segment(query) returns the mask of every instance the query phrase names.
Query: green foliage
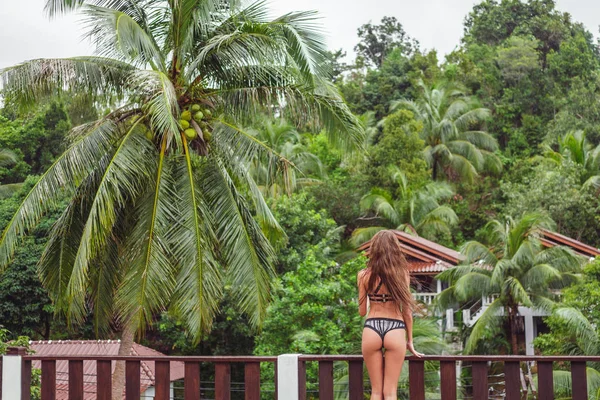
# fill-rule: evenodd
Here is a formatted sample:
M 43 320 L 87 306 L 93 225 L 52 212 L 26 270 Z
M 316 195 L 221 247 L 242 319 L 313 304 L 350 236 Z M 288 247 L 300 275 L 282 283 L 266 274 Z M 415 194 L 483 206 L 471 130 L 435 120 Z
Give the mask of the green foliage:
M 537 51 L 538 43 L 535 39 L 531 39 L 524 37 L 512 36 L 505 42 L 505 46 L 498 50 L 497 62 L 500 68 L 502 75 L 507 82 L 512 83 L 517 83 L 522 79 L 540 67 L 540 65 Z
M 530 162 L 526 162 L 527 166 L 519 171 L 517 179 L 502 184 L 501 189 L 506 200 L 504 211 L 507 215 L 518 216 L 526 212 L 543 212 L 556 222 L 558 230 L 566 235 L 593 245 L 599 245 L 598 232 L 600 232 L 600 221 L 597 214 L 600 209 L 600 203 L 593 190 L 584 188 L 581 183 L 584 170 L 576 164 L 568 161 L 559 165 L 549 160 L 535 160 Z
M 371 186 L 383 188 L 391 191 L 395 189 L 396 183 L 392 181 L 389 166 L 395 166 L 404 172 L 408 181 L 413 185 L 417 186 L 427 178 L 428 174 L 427 164 L 422 152 L 424 142 L 419 135 L 423 127 L 421 122 L 416 121 L 412 112 L 405 110 L 400 110 L 385 118 L 383 132 L 369 150 L 368 162 L 365 171 Z
M 285 246 L 281 246 L 277 251 L 277 273 L 282 274 L 295 270 L 300 263 L 304 260 L 309 251 L 313 252 L 321 263 L 326 261 L 327 257 L 331 258 L 339 249 L 339 231 L 335 222 L 329 218 L 324 210 L 317 211 L 316 201 L 305 192 L 288 197 L 284 197 L 271 201 L 273 212 L 287 236 L 287 242 Z
M 355 50 L 359 56 L 363 58 L 367 64 L 377 67 L 381 67 L 384 61 L 391 52 L 397 49 L 404 54 L 409 54 L 413 51 L 418 48 L 418 43 L 407 35 L 402 26 L 395 17 L 383 17 L 379 25 L 374 25 L 370 23 L 365 24 L 358 28 L 359 43 L 355 46 Z
M 398 185 L 397 195 L 394 197 L 383 189 L 374 188 L 361 199 L 361 208 L 368 213 L 363 219 L 367 221 L 384 222 L 388 224 L 388 228 L 393 228 L 422 236 L 428 239 L 444 243 L 450 238 L 450 228 L 457 224 L 458 219 L 451 207 L 442 203 L 450 198 L 454 193 L 452 187 L 444 182 L 430 182 L 420 187 L 414 187 L 410 185 L 404 172 L 396 167 L 390 167 L 392 178 Z M 370 226 L 356 229 L 353 233 L 352 242 L 357 247 L 371 239 L 376 232 L 386 228 L 385 226 Z
M 4 183 L 23 182 L 28 174 L 38 174 L 46 170 L 63 150 L 65 137 L 70 128 L 70 123 L 65 108 L 58 103 L 52 102 L 49 106 L 38 108 L 33 114 L 24 118 L 12 119 L 0 116 L 0 148 L 12 150 L 17 154 L 17 159 L 14 164 L 7 166 L 0 166 L 0 181 Z

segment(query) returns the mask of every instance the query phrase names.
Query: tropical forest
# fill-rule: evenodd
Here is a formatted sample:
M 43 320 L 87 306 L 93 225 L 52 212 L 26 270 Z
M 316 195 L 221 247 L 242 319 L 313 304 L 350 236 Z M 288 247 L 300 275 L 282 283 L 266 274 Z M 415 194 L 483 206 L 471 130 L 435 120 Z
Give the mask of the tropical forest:
M 356 26 L 357 40 L 353 49 L 328 48 L 318 13 L 302 10 L 275 17 L 265 2 L 217 0 L 44 0 L 45 10 L 30 10 L 52 18 L 77 12 L 82 16 L 82 30 L 95 48 L 94 56 L 26 60 L 0 71 L 0 354 L 21 345 L 34 355 L 44 342 L 118 342 L 118 356 L 127 356 L 138 344 L 169 356 L 360 355 L 364 318 L 358 314 L 357 274 L 366 267 L 365 245 L 382 229 L 397 234 L 411 269 L 411 287 L 417 303 L 413 328 L 415 349 L 425 354 L 422 398 L 414 395 L 408 360 L 401 373 L 397 398 L 505 399 L 511 388 L 502 363 L 489 362 L 485 388 L 488 398 L 478 394 L 475 363 L 466 357 L 457 363 L 454 397 L 442 395 L 443 366 L 427 356 L 520 356 L 513 385 L 521 399 L 544 398 L 543 362 L 535 364 L 535 357 L 580 357 L 586 388 L 581 392 L 573 362 L 549 358 L 551 395 L 561 399 L 600 398 L 600 49 L 595 35 L 552 0 L 482 0 L 464 17 L 462 38 L 448 55 L 422 47 L 394 14 Z M 364 395 L 350 395 L 356 376 L 342 359 L 332 364 L 334 399 L 371 399 L 368 371 L 363 372 Z M 306 363 L 306 399 L 326 400 L 318 361 Z M 226 399 L 215 394 L 220 372 L 202 362 L 199 394 L 202 399 Z M 260 363 L 260 399 L 276 399 L 277 366 Z M 255 399 L 244 395 L 244 365 L 231 364 L 230 399 Z M 123 399 L 124 364 L 118 363 L 113 375 L 113 399 Z M 31 397 L 45 400 L 34 360 Z M 182 382 L 175 382 L 171 399 L 189 399 Z

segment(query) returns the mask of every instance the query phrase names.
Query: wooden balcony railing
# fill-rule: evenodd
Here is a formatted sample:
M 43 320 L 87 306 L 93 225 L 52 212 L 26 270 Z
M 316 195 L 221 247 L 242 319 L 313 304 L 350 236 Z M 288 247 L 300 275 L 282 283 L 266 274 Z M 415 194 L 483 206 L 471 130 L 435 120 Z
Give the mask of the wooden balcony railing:
M 154 400 L 173 400 L 170 382 L 170 363 L 175 362 L 183 363 L 185 367 L 182 392 L 175 398 L 187 400 L 211 399 L 222 400 L 239 399 L 252 400 L 267 399 L 290 400 L 333 400 L 337 399 L 362 400 L 370 390 L 361 355 L 293 355 L 292 369 L 283 370 L 277 366 L 279 357 L 229 356 L 217 357 L 115 357 L 62 357 L 23 355 L 19 357 L 21 362 L 20 395 L 14 396 L 6 391 L 9 386 L 14 391 L 16 386 L 5 381 L 0 396 L 2 400 L 19 400 L 30 399 L 30 388 L 32 363 L 41 363 L 41 400 L 57 400 L 57 363 L 68 362 L 68 400 L 88 400 L 90 395 L 84 395 L 84 363 L 96 363 L 94 399 L 111 400 L 112 363 L 118 360 L 126 362 L 126 377 L 125 400 L 139 400 L 141 391 L 141 363 L 154 363 Z M 497 399 L 520 400 L 522 396 L 522 372 L 525 362 L 531 362 L 537 378 L 535 382 L 535 393 L 529 392 L 530 398 L 543 399 L 553 399 L 555 394 L 553 378 L 553 365 L 560 365 L 561 369 L 570 368 L 572 380 L 570 399 L 579 400 L 588 399 L 586 372 L 586 362 L 600 362 L 600 357 L 550 356 L 426 356 L 420 359 L 408 356 L 408 381 L 401 386 L 410 400 L 424 400 L 427 393 L 437 393 L 436 397 L 443 400 L 470 399 Z M 275 365 L 275 391 L 265 392 L 261 386 L 261 364 Z M 244 366 L 243 388 L 238 393 L 232 394 L 231 367 L 235 364 Z M 200 379 L 201 370 L 207 363 L 213 366 L 211 373 L 214 378 L 214 390 L 207 396 Z M 307 382 L 307 367 L 319 372 L 317 382 Z M 457 365 L 470 369 L 469 380 L 457 375 Z M 0 372 L 5 380 L 11 375 L 5 370 L 7 355 L 0 364 Z M 340 389 L 340 371 L 346 376 L 344 386 Z M 289 371 L 294 371 L 291 381 Z

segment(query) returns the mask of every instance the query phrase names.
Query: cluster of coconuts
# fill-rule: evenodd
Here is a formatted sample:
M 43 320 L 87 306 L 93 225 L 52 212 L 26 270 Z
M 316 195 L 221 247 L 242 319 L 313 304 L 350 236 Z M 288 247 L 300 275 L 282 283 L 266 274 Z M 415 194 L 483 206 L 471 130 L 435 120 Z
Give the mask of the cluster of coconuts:
M 188 140 L 193 140 L 198 137 L 198 133 L 193 126 L 194 122 L 201 129 L 204 141 L 209 141 L 211 137 L 210 126 L 207 122 L 212 118 L 212 113 L 210 109 L 203 109 L 199 104 L 194 104 L 190 107 L 181 113 L 180 124 L 184 134 Z

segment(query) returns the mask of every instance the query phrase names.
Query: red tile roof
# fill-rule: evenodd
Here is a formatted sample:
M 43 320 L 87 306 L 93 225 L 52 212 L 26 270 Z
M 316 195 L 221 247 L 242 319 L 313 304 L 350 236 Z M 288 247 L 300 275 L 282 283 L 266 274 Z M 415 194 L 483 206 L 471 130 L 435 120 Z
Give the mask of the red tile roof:
M 121 341 L 111 340 L 51 340 L 49 341 L 32 341 L 30 344 L 36 355 L 53 356 L 117 356 Z M 68 400 L 68 361 L 59 359 L 56 363 L 56 400 Z M 96 400 L 96 362 L 84 360 L 84 400 Z M 141 361 L 141 387 L 142 393 L 149 387 L 155 384 L 154 362 Z M 130 355 L 145 356 L 160 356 L 164 354 L 147 347 L 134 343 L 131 350 Z M 184 362 L 170 362 L 170 378 L 172 382 L 184 378 Z M 32 361 L 32 367 L 41 368 L 41 361 Z M 113 372 L 115 367 L 114 360 L 112 364 Z

